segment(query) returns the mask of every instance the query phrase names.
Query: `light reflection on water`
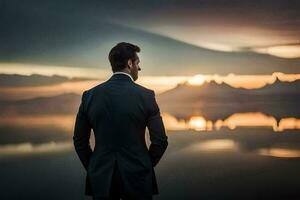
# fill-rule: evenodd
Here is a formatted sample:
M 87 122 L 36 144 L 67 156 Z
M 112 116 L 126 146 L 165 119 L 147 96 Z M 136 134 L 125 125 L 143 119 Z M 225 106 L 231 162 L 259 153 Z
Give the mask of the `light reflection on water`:
M 73 145 L 72 141 L 64 141 L 58 142 L 50 141 L 50 142 L 38 144 L 33 144 L 29 142 L 17 144 L 10 144 L 0 145 L 0 158 L 6 156 L 22 155 L 31 154 L 39 154 L 53 152 L 60 152 L 64 151 L 73 150 Z
M 212 151 L 216 152 L 217 151 L 223 152 L 228 151 L 232 151 L 239 152 L 240 150 L 240 143 L 230 139 L 210 139 L 212 140 L 207 140 L 203 142 L 195 143 L 197 144 L 192 144 L 182 150 L 182 152 L 190 154 L 199 152 L 198 153 Z M 300 156 L 300 149 L 297 149 L 285 147 L 284 148 L 280 147 L 271 147 L 269 148 L 261 148 L 254 151 L 254 153 L 255 153 L 262 156 L 266 156 L 282 158 L 299 158 Z
M 292 118 L 283 118 L 277 121 L 275 117 L 269 116 L 259 112 L 255 113 L 237 113 L 230 116 L 223 120 L 219 119 L 214 121 L 206 119 L 200 115 L 196 115 L 192 116 L 186 120 L 177 118 L 167 113 L 161 113 L 164 121 L 165 127 L 168 131 L 167 133 L 172 133 L 172 130 L 179 131 L 185 134 L 187 130 L 215 132 L 219 132 L 222 127 L 227 127 L 242 134 L 242 131 L 236 130 L 240 127 L 268 127 L 278 132 L 283 132 L 288 129 L 300 129 L 300 119 Z M 10 116 L 2 116 L 0 119 L 0 126 L 4 126 L 8 125 L 12 126 L 29 127 L 42 127 L 49 128 L 49 126 L 62 128 L 72 135 L 72 133 L 76 115 L 72 115 L 42 115 Z M 56 141 L 45 142 L 40 144 L 34 144 L 27 140 L 22 143 L 14 144 L 6 144 L 0 145 L 0 157 L 7 155 L 11 156 L 14 155 L 51 152 L 56 151 L 62 151 L 69 150 L 73 148 L 71 140 L 60 143 Z M 216 151 L 221 152 L 241 152 L 243 149 L 243 141 L 238 141 L 238 138 L 229 138 L 225 136 L 222 138 L 209 139 L 194 141 L 182 149 L 187 153 L 214 152 Z M 257 146 L 254 153 L 261 156 L 267 156 L 285 158 L 300 158 L 300 149 L 292 145 L 292 140 L 284 142 L 287 144 L 291 144 L 291 148 L 288 146 L 273 146 L 274 139 L 270 143 L 264 146 Z M 93 133 L 91 136 L 91 146 L 94 146 Z M 260 141 L 258 137 L 256 141 Z M 253 144 L 255 147 L 256 143 Z M 252 140 L 248 143 L 250 144 Z
M 291 118 L 283 118 L 277 121 L 275 117 L 264 114 L 260 112 L 255 112 L 253 113 L 236 113 L 223 120 L 220 119 L 214 122 L 210 120 L 206 119 L 202 116 L 198 115 L 192 116 L 187 120 L 179 120 L 175 117 L 167 113 L 162 113 L 162 117 L 167 130 L 189 130 L 204 131 L 219 130 L 223 127 L 227 127 L 230 129 L 235 129 L 239 127 L 268 127 L 272 128 L 276 132 L 281 132 L 288 129 L 300 129 L 300 119 L 289 117 Z
M 240 149 L 238 143 L 233 140 L 229 139 L 211 139 L 213 140 L 208 140 L 194 144 L 193 144 L 189 146 L 185 149 L 183 150 L 191 153 L 197 151 L 226 151 L 231 150 L 231 151 Z
M 183 130 L 208 131 L 219 130 L 223 127 L 227 127 L 232 130 L 241 127 L 261 127 L 272 128 L 276 132 L 281 132 L 285 130 L 292 129 L 300 129 L 300 119 L 295 118 L 291 117 L 287 118 L 283 118 L 277 121 L 275 117 L 264 114 L 260 112 L 246 113 L 236 113 L 223 120 L 219 119 L 214 121 L 207 119 L 200 115 L 195 115 L 190 117 L 186 120 L 182 119 L 178 119 L 174 116 L 168 113 L 161 112 L 161 115 L 163 119 L 166 130 L 176 131 Z M 66 115 L 29 115 L 7 116 L 0 116 L 0 125 L 10 125 L 26 127 L 39 127 L 47 126 L 51 125 L 56 126 L 68 131 L 72 131 L 75 122 L 76 114 L 68 114 Z
M 75 121 L 76 115 L 66 114 L 68 115 L 27 115 L 1 116 L 0 119 L 0 125 L 9 125 L 27 127 L 33 127 L 31 128 L 38 127 L 53 126 L 61 128 L 64 130 L 68 131 L 72 131 Z
M 300 157 L 300 150 L 298 149 L 279 148 L 273 148 L 265 149 L 267 148 L 264 148 L 257 150 L 257 152 L 260 155 L 276 157 L 285 158 L 296 158 Z
M 241 127 L 261 127 L 272 128 L 276 132 L 281 132 L 285 130 L 292 129 L 300 129 L 300 119 L 295 118 L 291 117 L 278 120 L 274 117 L 265 114 L 260 112 L 246 113 L 236 113 L 223 120 L 219 119 L 215 121 L 210 120 L 200 115 L 195 115 L 190 117 L 186 120 L 182 119 L 178 119 L 174 116 L 168 113 L 162 112 L 161 115 L 163 119 L 166 130 L 176 131 L 183 130 L 208 131 L 219 130 L 223 127 L 227 127 L 232 130 Z M 72 131 L 74 124 L 76 115 L 67 114 L 69 115 L 28 115 L 8 116 L 4 116 L 0 117 L 0 125 L 10 125 L 21 126 L 34 127 L 52 125 L 63 128 L 63 129 L 68 131 Z

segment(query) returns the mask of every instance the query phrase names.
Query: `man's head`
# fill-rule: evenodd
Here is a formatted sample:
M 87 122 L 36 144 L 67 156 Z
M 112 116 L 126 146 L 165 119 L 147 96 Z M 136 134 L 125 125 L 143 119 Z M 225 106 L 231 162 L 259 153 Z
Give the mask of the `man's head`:
M 139 63 L 140 61 L 138 56 L 137 53 L 140 52 L 140 48 L 136 45 L 130 43 L 122 42 L 120 43 L 119 43 L 111 49 L 108 56 L 112 69 L 113 72 L 122 71 L 130 74 L 134 80 L 134 81 L 138 79 L 138 71 L 140 71 Z

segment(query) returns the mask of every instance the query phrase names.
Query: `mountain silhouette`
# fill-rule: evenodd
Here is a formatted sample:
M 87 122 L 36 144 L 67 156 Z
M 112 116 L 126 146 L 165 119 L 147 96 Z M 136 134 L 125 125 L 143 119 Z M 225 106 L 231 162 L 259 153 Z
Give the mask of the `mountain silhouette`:
M 300 79 L 292 82 L 284 82 L 277 80 L 273 83 L 257 89 L 253 89 L 235 88 L 223 82 L 224 83 L 219 84 L 214 81 L 204 83 L 203 85 L 191 85 L 186 82 L 178 85 L 174 88 L 158 95 L 157 100 L 162 110 L 171 114 L 179 118 L 188 118 L 195 114 L 199 114 L 210 119 L 216 120 L 219 119 L 224 119 L 232 114 L 242 112 L 262 112 L 273 116 L 276 118 L 300 116 L 300 110 L 298 104 L 300 101 L 300 89 L 299 91 Z
M 0 108 L 3 112 L 0 113 L 0 115 L 24 114 L 68 114 L 75 113 L 78 108 L 80 103 L 81 97 L 79 94 L 73 93 L 65 93 L 59 95 L 48 97 L 38 97 L 31 99 L 12 101 L 1 101 L 0 104 Z
M 186 83 L 179 84 L 174 88 L 156 96 L 162 112 L 167 112 L 179 118 L 187 118 L 195 114 L 200 114 L 208 119 L 214 120 L 227 118 L 232 114 L 242 112 L 262 112 L 274 116 L 275 118 L 290 117 L 300 117 L 300 110 L 298 105 L 300 101 L 299 87 L 300 81 L 284 82 L 278 80 L 273 83 L 258 89 L 251 89 L 235 88 L 225 83 L 218 84 L 215 81 L 207 82 L 200 86 L 190 85 Z M 16 114 L 76 114 L 80 103 L 81 94 L 72 93 L 65 93 L 59 95 L 47 97 L 39 97 L 30 99 L 13 101 L 0 101 L 1 115 Z
M 255 89 L 235 88 L 223 82 L 220 84 L 214 81 L 206 82 L 201 85 L 191 85 L 187 82 L 181 83 L 174 88 L 159 94 L 158 98 L 160 102 L 168 102 L 172 100 L 172 99 L 176 99 L 176 102 L 181 102 L 186 101 L 190 102 L 197 101 L 207 101 L 211 100 L 216 101 L 223 101 L 221 102 L 229 101 L 233 102 L 241 100 L 244 98 L 250 98 L 254 101 L 262 98 L 266 100 L 267 99 L 271 101 L 274 97 L 279 96 L 283 99 L 288 99 L 294 101 L 290 97 L 300 97 L 300 80 L 296 80 L 292 82 L 282 82 L 277 77 L 273 84 L 268 84 L 264 87 Z

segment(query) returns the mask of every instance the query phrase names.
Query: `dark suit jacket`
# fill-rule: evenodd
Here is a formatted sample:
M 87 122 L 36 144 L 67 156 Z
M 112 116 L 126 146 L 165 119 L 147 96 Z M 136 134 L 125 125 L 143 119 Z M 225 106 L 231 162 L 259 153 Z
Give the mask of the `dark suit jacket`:
M 76 118 L 73 140 L 75 149 L 83 165 L 87 172 L 86 177 L 85 194 L 98 197 L 108 197 L 114 165 L 117 162 L 124 185 L 125 192 L 133 199 L 142 199 L 147 196 L 158 194 L 158 188 L 154 169 L 164 153 L 168 145 L 168 140 L 160 113 L 160 110 L 155 99 L 155 95 L 154 91 L 137 84 L 130 79 L 127 75 L 121 74 L 114 74 L 110 79 L 98 85 L 91 89 L 84 91 Z M 93 152 L 91 148 L 89 140 L 92 128 L 95 135 L 95 147 Z M 145 133 L 146 127 L 148 127 L 151 143 L 148 150 L 145 140 Z

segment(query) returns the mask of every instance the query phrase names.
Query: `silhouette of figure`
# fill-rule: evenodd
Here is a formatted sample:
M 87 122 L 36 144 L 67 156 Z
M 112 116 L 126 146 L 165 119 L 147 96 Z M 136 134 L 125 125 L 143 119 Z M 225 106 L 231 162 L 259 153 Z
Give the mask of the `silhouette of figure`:
M 121 42 L 111 49 L 109 55 L 109 60 L 112 68 L 113 74 L 108 80 L 90 89 L 83 92 L 75 123 L 73 139 L 74 146 L 77 154 L 86 171 L 85 195 L 93 196 L 94 200 L 106 199 L 141 200 L 145 200 L 152 199 L 152 195 L 159 193 L 154 168 L 160 160 L 168 146 L 168 141 L 158 105 L 155 98 L 155 92 L 140 85 L 135 83 L 138 78 L 138 71 L 142 70 L 139 66 L 140 61 L 137 54 L 141 49 L 137 46 L 129 43 Z M 89 140 L 92 128 L 95 136 L 95 147 L 93 152 L 91 148 Z M 146 127 L 148 127 L 151 143 L 148 150 L 145 140 L 145 133 Z

